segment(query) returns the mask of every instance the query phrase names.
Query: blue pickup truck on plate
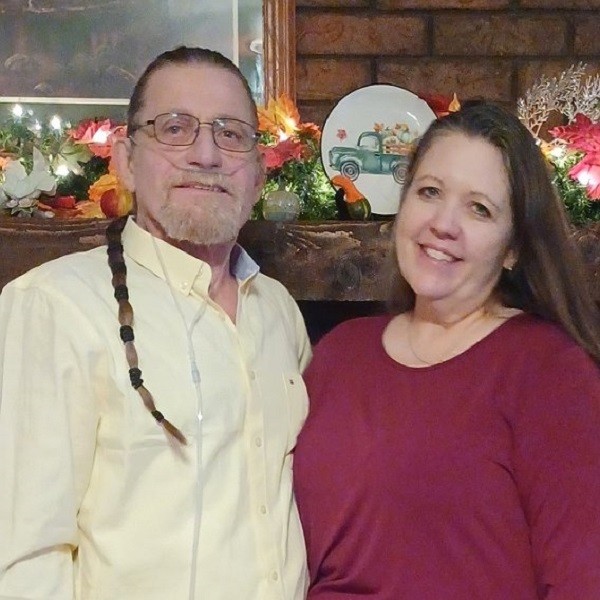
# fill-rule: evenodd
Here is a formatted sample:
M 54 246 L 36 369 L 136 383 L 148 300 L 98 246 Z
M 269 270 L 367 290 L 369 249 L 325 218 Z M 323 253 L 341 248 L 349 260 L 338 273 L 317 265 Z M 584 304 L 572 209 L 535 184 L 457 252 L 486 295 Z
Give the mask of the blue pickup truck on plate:
M 395 181 L 400 185 L 404 184 L 409 161 L 409 157 L 414 144 L 401 143 L 377 131 L 367 131 L 360 134 L 356 146 L 335 146 L 329 150 L 329 163 L 331 168 L 339 171 L 343 175 L 352 181 L 356 180 L 361 173 L 380 174 L 392 174 Z

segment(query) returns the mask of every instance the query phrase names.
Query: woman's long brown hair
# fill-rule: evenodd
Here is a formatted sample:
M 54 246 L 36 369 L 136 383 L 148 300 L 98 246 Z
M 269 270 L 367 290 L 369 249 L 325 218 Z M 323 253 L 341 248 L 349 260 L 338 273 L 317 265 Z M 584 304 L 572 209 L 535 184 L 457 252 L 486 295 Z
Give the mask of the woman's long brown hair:
M 423 136 L 412 159 L 403 191 L 403 196 L 407 193 L 421 160 L 438 137 L 452 133 L 461 133 L 469 137 L 484 139 L 501 151 L 509 179 L 514 232 L 512 248 L 517 260 L 511 271 L 503 271 L 495 291 L 504 304 L 538 316 L 559 325 L 600 364 L 600 311 L 592 298 L 587 280 L 584 260 L 571 234 L 564 206 L 552 184 L 548 166 L 532 135 L 512 112 L 486 101 L 465 102 L 460 110 L 435 121 Z M 393 312 L 404 312 L 414 307 L 414 293 L 400 273 L 395 259 L 390 261 L 391 286 L 388 304 Z

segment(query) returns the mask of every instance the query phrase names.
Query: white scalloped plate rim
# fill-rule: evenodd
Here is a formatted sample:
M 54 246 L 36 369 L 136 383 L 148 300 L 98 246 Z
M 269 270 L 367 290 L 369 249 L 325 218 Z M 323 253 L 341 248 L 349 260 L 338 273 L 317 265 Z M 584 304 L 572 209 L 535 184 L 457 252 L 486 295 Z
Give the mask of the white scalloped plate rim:
M 384 126 L 383 132 L 392 132 L 392 139 L 388 136 L 385 140 L 398 139 L 399 129 L 395 125 L 408 125 L 409 131 L 401 130 L 404 141 L 398 147 L 404 147 L 422 136 L 435 117 L 434 112 L 425 101 L 410 91 L 400 87 L 388 84 L 374 84 L 356 89 L 339 100 L 327 117 L 322 128 L 321 147 L 321 158 L 324 169 L 330 179 L 340 174 L 339 163 L 335 167 L 330 162 L 330 151 L 334 148 L 350 149 L 337 152 L 338 157 L 343 156 L 345 171 L 352 173 L 356 165 L 351 165 L 348 171 L 348 163 L 352 161 L 352 148 L 355 148 L 361 133 L 375 131 L 376 123 Z M 397 211 L 401 188 L 391 172 L 387 172 L 391 166 L 385 157 L 378 164 L 386 163 L 374 172 L 365 172 L 360 169 L 353 183 L 368 200 L 374 213 L 384 215 L 394 215 Z M 364 136 L 362 144 L 376 143 L 374 136 Z M 397 163 L 405 164 L 406 158 L 397 159 Z M 403 167 L 398 166 L 397 170 L 401 172 Z M 390 154 L 390 151 L 378 154 Z M 394 147 L 386 144 L 386 148 Z

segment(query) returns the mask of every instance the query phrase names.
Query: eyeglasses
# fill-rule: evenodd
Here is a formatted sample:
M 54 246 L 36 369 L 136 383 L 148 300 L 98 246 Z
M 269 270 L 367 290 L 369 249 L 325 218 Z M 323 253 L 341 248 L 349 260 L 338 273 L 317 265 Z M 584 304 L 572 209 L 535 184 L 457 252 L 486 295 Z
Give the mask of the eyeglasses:
M 157 115 L 153 120 L 148 120 L 143 124 L 130 129 L 130 136 L 139 129 L 148 126 L 153 126 L 154 136 L 159 143 L 171 146 L 190 146 L 195 142 L 199 134 L 201 125 L 211 126 L 214 143 L 220 149 L 233 152 L 249 152 L 255 147 L 258 140 L 259 134 L 252 125 L 244 121 L 233 118 L 217 118 L 210 122 L 202 122 L 195 116 L 183 113 L 166 113 Z

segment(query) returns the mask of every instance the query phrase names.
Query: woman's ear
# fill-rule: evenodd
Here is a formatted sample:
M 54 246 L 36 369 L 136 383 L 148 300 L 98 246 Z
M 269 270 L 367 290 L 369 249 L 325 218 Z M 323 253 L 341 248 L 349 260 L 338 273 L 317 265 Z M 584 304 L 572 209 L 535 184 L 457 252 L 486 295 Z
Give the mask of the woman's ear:
M 518 258 L 516 252 L 512 249 L 508 251 L 506 256 L 503 262 L 503 268 L 511 272 L 517 262 Z

